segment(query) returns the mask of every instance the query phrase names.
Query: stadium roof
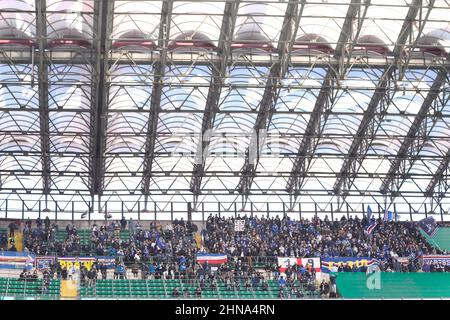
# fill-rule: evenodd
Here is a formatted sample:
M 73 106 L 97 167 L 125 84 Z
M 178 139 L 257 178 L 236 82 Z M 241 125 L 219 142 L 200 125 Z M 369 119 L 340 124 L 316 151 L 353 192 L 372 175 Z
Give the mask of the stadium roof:
M 449 59 L 450 45 L 450 0 L 414 0 L 212 1 L 106 1 L 0 0 L 0 209 L 6 201 L 24 201 L 27 211 L 46 201 L 57 201 L 59 209 L 65 209 L 73 201 L 85 205 L 97 202 L 103 210 L 106 204 L 126 205 L 126 210 L 135 210 L 136 203 L 144 209 L 165 211 L 170 206 L 191 202 L 194 210 L 202 206 L 208 211 L 226 210 L 264 211 L 268 202 L 274 211 L 295 210 L 300 202 L 305 210 L 340 210 L 363 211 L 362 204 L 393 208 L 400 212 L 448 211 L 450 144 Z

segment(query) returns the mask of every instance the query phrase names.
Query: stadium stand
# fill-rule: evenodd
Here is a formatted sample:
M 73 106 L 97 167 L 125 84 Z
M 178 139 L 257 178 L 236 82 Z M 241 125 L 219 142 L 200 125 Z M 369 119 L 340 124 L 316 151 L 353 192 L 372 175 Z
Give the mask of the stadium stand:
M 212 215 L 202 224 L 179 220 L 163 224 L 153 221 L 141 226 L 138 222 L 128 229 L 126 220 L 92 224 L 90 229 L 77 228 L 75 224 L 70 223 L 60 226 L 48 219 L 22 222 L 25 248 L 31 254 L 52 258 L 50 264 L 43 269 L 39 269 L 47 283 L 45 292 L 36 292 L 42 285 L 40 280 L 36 282 L 37 270 L 23 271 L 19 279 L 3 280 L 1 295 L 20 298 L 33 291 L 32 297 L 40 299 L 76 298 L 83 299 L 175 299 L 180 298 L 199 299 L 266 299 L 274 298 L 289 299 L 330 297 L 329 277 L 324 273 L 317 274 L 321 267 L 303 266 L 301 262 L 281 268 L 279 257 L 320 257 L 326 261 L 332 257 L 374 259 L 380 271 L 388 271 L 381 273 L 383 288 L 389 291 L 365 292 L 367 266 L 337 264 L 338 272 L 338 290 L 343 297 L 394 297 L 402 291 L 388 290 L 390 286 L 395 287 L 397 282 L 415 284 L 409 277 L 422 269 L 422 255 L 435 255 L 445 253 L 429 244 L 414 222 L 388 222 L 378 219 L 376 227 L 370 235 L 364 227 L 369 224 L 368 219 L 346 218 L 334 221 L 315 219 L 296 221 L 287 217 L 270 219 L 253 217 L 223 218 Z M 199 254 L 223 256 L 225 260 L 216 265 L 197 261 Z M 439 263 L 425 270 L 426 274 L 450 271 L 450 266 Z M 92 263 L 80 263 L 78 271 L 57 261 L 65 261 L 66 257 L 71 261 L 86 259 Z M 419 277 L 419 289 L 410 289 L 411 298 L 430 278 Z M 236 220 L 241 220 L 245 232 L 235 231 Z M 66 281 L 77 284 L 76 291 L 66 290 Z M 437 290 L 435 296 L 449 294 Z M 3 229 L 3 235 L 9 234 L 11 230 Z M 106 255 L 107 260 L 97 260 Z M 395 276 L 401 274 L 407 275 L 399 278 Z M 10 222 L 9 227 L 15 229 Z M 354 292 L 348 288 L 354 287 Z
M 424 286 L 446 281 L 450 270 L 450 228 L 436 225 L 450 220 L 449 145 L 450 31 L 449 0 L 330 0 L 143 0 L 0 0 L 0 276 L 0 297 L 148 299 L 200 298 L 225 299 L 306 298 L 335 297 L 335 284 L 327 273 L 337 271 L 343 297 L 371 295 L 356 285 L 369 272 L 380 271 L 384 289 L 370 294 L 398 298 L 402 289 L 411 296 L 450 294 L 446 290 L 429 293 Z
M 336 280 L 338 291 L 341 297 L 353 299 L 370 298 L 383 298 L 387 299 L 391 298 L 396 299 L 407 298 L 446 298 L 450 297 L 450 273 L 391 273 L 381 272 L 369 276 L 363 273 L 338 273 Z M 379 279 L 374 279 L 375 276 L 379 276 Z

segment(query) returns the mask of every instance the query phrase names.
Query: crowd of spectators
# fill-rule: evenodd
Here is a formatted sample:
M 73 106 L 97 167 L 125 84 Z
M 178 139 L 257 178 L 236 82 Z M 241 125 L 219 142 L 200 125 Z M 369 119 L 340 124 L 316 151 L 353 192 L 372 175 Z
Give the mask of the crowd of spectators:
M 197 287 L 193 295 L 200 297 L 205 290 L 214 290 L 220 282 L 229 290 L 269 290 L 268 279 L 277 281 L 279 288 L 279 298 L 301 298 L 307 292 L 317 292 L 323 297 L 336 295 L 332 284 L 326 281 L 318 281 L 313 267 L 299 265 L 288 266 L 284 272 L 280 273 L 276 257 L 295 257 L 300 258 L 319 257 L 365 257 L 378 259 L 380 271 L 413 272 L 422 270 L 430 272 L 450 272 L 450 266 L 440 264 L 423 267 L 419 258 L 423 254 L 445 254 L 429 244 L 413 222 L 385 222 L 378 218 L 376 229 L 370 235 L 365 231 L 370 222 L 365 218 L 345 218 L 331 222 L 328 218 L 296 221 L 289 218 L 236 217 L 244 223 L 243 231 L 235 231 L 235 219 L 210 215 L 201 230 L 191 221 L 176 220 L 164 227 L 157 221 L 150 222 L 145 228 L 137 221 L 129 220 L 111 221 L 106 224 L 93 223 L 87 241 L 82 241 L 77 228 L 71 224 L 66 225 L 63 240 L 58 242 L 58 225 L 49 219 L 32 221 L 28 219 L 23 225 L 24 245 L 27 251 L 40 255 L 69 255 L 114 256 L 116 261 L 111 273 L 116 280 L 129 277 L 145 279 L 180 279 Z M 89 270 L 82 264 L 79 274 L 82 286 L 93 287 L 98 278 L 107 279 L 108 267 L 106 263 L 96 262 Z M 227 254 L 228 261 L 217 268 L 196 262 L 195 255 L 200 252 Z M 57 262 L 44 271 L 48 284 L 51 278 L 71 279 L 75 272 L 74 268 L 62 268 Z M 367 272 L 367 267 L 338 266 L 337 272 Z M 171 294 L 175 297 L 189 297 L 190 291 L 175 288 Z M 247 257 L 262 257 L 263 267 L 256 268 L 253 260 Z M 36 277 L 35 273 L 24 271 L 19 278 L 26 279 Z M 128 231 L 129 237 L 121 237 L 124 231 Z M 2 235 L 1 244 L 5 241 L 6 235 Z M 11 228 L 9 236 L 17 229 Z M 126 270 L 131 269 L 131 276 Z
M 19 278 L 20 280 L 25 281 L 33 281 L 38 279 L 39 278 L 38 275 L 37 270 L 32 271 L 25 269 L 20 273 Z
M 127 278 L 127 267 L 131 267 L 132 277 L 137 278 L 140 272 L 142 279 L 163 277 L 208 280 L 208 274 L 202 266 L 196 263 L 195 257 L 197 252 L 223 253 L 228 256 L 230 262 L 217 270 L 214 274 L 230 287 L 237 285 L 235 278 L 247 277 L 250 286 L 261 285 L 265 282 L 252 273 L 253 266 L 245 261 L 245 257 L 255 257 L 266 258 L 265 272 L 269 277 L 278 279 L 279 275 L 276 257 L 367 257 L 381 260 L 380 269 L 384 271 L 413 272 L 422 269 L 419 257 L 423 254 L 438 254 L 443 253 L 431 246 L 421 234 L 414 222 L 385 222 L 379 219 L 376 229 L 369 235 L 365 230 L 370 221 L 364 219 L 343 217 L 339 220 L 331 221 L 326 217 L 322 220 L 315 218 L 311 220 L 293 220 L 289 218 L 241 217 L 236 218 L 244 221 L 244 231 L 235 231 L 235 218 L 228 218 L 210 215 L 197 236 L 198 226 L 190 221 L 176 220 L 164 227 L 159 222 L 153 221 L 145 228 L 137 221 L 123 219 L 100 225 L 94 222 L 91 228 L 88 241 L 82 242 L 77 228 L 71 224 L 65 225 L 65 236 L 63 241 L 57 241 L 58 225 L 49 219 L 32 221 L 28 219 L 23 225 L 24 245 L 27 251 L 40 255 L 48 255 L 55 254 L 59 256 L 76 255 L 101 256 L 114 256 L 117 260 L 114 270 L 114 278 Z M 99 264 L 94 267 L 102 278 L 106 278 L 106 267 Z M 342 266 L 337 270 L 344 272 L 365 271 L 364 267 L 358 269 Z M 450 271 L 448 266 L 437 265 L 426 270 L 432 271 Z M 70 270 L 59 270 L 57 266 L 53 272 L 64 277 L 70 277 Z M 295 268 L 287 270 L 296 280 L 301 272 Z M 124 239 L 120 234 L 127 229 L 130 236 Z M 88 281 L 90 272 L 86 271 L 81 275 Z M 289 288 L 289 279 L 284 278 Z M 403 257 L 402 263 L 397 259 Z
M 224 252 L 233 256 L 260 256 L 331 257 L 370 257 L 380 259 L 386 259 L 391 256 L 406 256 L 417 257 L 423 254 L 438 252 L 424 239 L 413 222 L 383 222 L 380 218 L 375 231 L 370 236 L 365 230 L 369 222 L 366 218 L 348 218 L 344 217 L 340 220 L 330 221 L 326 216 L 324 220 L 317 219 L 296 221 L 288 218 L 281 218 L 270 219 L 254 217 L 252 218 L 244 217 L 245 225 L 245 232 L 234 232 L 234 219 L 227 219 L 216 216 L 210 216 L 206 223 L 206 228 L 203 232 L 205 241 L 205 250 L 212 252 Z

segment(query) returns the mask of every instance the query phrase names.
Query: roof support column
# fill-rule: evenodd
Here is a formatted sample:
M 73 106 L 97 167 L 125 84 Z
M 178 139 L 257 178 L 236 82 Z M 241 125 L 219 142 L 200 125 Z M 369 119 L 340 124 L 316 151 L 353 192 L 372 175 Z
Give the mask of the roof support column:
M 243 203 L 245 204 L 248 198 L 254 178 L 255 178 L 261 152 L 265 142 L 267 128 L 271 120 L 276 103 L 279 95 L 281 80 L 285 77 L 290 58 L 290 54 L 295 41 L 296 36 L 301 16 L 306 2 L 302 0 L 300 10 L 297 2 L 290 2 L 287 6 L 277 48 L 279 60 L 275 62 L 270 69 L 269 75 L 263 95 L 262 99 L 260 102 L 258 115 L 251 136 L 249 146 L 246 152 L 246 156 L 243 168 L 241 170 L 241 178 L 237 188 L 239 192 L 243 197 Z
M 91 165 L 90 171 L 91 171 L 90 191 L 92 200 L 91 211 L 94 207 L 94 196 L 98 194 L 98 207 L 100 212 L 101 206 L 101 197 L 103 193 L 104 167 L 105 134 L 107 121 L 107 105 L 109 88 L 108 75 L 108 67 L 109 69 L 108 57 L 110 42 L 108 38 L 112 28 L 112 14 L 114 6 L 114 1 L 107 0 L 95 1 L 95 8 L 94 33 L 96 36 L 94 43 L 94 48 L 96 55 L 93 76 L 93 83 L 92 98 L 93 108 L 91 111 L 91 135 L 90 139 L 91 155 L 90 161 Z
M 334 101 L 334 90 L 337 83 L 336 72 L 331 65 L 329 67 L 308 123 L 290 174 L 286 188 L 291 197 L 291 209 L 294 208 L 297 198 L 300 193 L 307 175 L 309 165 L 314 154 L 314 151 L 323 129 L 322 118 L 326 121 Z M 358 31 L 354 27 L 355 21 L 359 21 L 357 18 L 361 8 L 361 0 L 352 0 L 347 12 L 346 16 L 336 48 L 336 58 L 340 62 L 337 73 L 342 74 L 345 69 L 343 59 L 346 53 L 349 41 L 353 42 Z M 360 27 L 363 24 L 359 23 Z
M 202 122 L 202 131 L 199 139 L 193 172 L 193 174 L 190 185 L 190 189 L 193 193 L 193 197 L 194 209 L 197 205 L 198 198 L 201 193 L 201 187 L 202 177 L 204 176 L 205 164 L 211 139 L 216 113 L 219 109 L 219 102 L 224 80 L 228 65 L 228 61 L 231 54 L 230 50 L 233 37 L 236 19 L 240 0 L 225 3 L 224 14 L 221 31 L 219 38 L 219 48 L 220 62 L 214 64 L 211 85 L 208 92 L 206 103 L 204 116 Z
M 445 69 L 441 69 L 433 83 L 427 96 L 424 101 L 407 134 L 400 147 L 396 157 L 392 163 L 387 175 L 382 184 L 380 189 L 381 193 L 385 194 L 391 190 L 391 199 L 395 198 L 399 190 L 407 177 L 406 176 L 409 172 L 423 147 L 428 140 L 427 137 L 437 121 L 445 104 L 438 99 L 441 88 L 447 81 L 447 73 Z M 435 116 L 431 125 L 426 123 L 425 120 L 430 111 L 434 109 Z
M 162 7 L 161 17 L 159 29 L 158 46 L 160 53 L 160 59 L 155 64 L 154 82 L 153 82 L 149 121 L 145 145 L 145 156 L 143 169 L 142 192 L 144 196 L 144 210 L 147 210 L 147 203 L 149 194 L 150 182 L 152 175 L 152 167 L 154 156 L 158 122 L 163 85 L 167 60 L 167 48 L 170 35 L 171 17 L 173 4 L 173 0 L 164 0 Z
M 403 56 L 404 48 L 408 39 L 414 35 L 414 22 L 422 4 L 422 0 L 415 0 L 410 7 L 402 27 L 402 31 L 397 39 L 393 54 L 395 58 L 392 64 L 387 67 L 380 79 L 365 112 L 354 139 L 342 166 L 338 177 L 333 188 L 333 192 L 344 200 L 340 204 L 338 210 L 342 207 L 348 194 L 356 178 L 359 168 L 364 160 L 373 139 L 384 117 L 393 96 L 391 88 L 395 88 L 396 79 L 395 78 L 395 72 Z
M 47 197 L 50 192 L 50 161 L 49 157 L 50 147 L 49 124 L 48 90 L 48 68 L 46 54 L 47 39 L 46 24 L 46 0 L 36 0 L 36 21 L 37 25 L 36 27 L 39 53 L 38 56 L 38 79 L 39 101 L 40 134 L 40 140 L 42 165 L 43 193 L 45 197 L 46 206 L 47 204 Z

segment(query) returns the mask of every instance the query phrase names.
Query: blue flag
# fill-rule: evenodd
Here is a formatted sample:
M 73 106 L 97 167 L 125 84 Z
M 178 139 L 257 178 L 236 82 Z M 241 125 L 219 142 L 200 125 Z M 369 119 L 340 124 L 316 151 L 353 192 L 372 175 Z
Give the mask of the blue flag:
M 433 217 L 428 217 L 419 221 L 418 224 L 419 228 L 421 228 L 429 237 L 433 237 L 436 233 L 438 229 L 438 227 Z
M 393 219 L 393 213 L 390 211 L 389 211 L 386 209 L 384 213 L 384 218 L 382 219 L 386 222 L 394 220 Z
M 367 210 L 367 217 L 369 221 L 370 221 L 372 214 L 372 210 L 370 206 L 371 205 L 368 205 Z
M 157 245 L 160 249 L 164 249 L 166 248 L 166 244 L 162 241 L 160 237 L 158 237 L 157 240 Z

